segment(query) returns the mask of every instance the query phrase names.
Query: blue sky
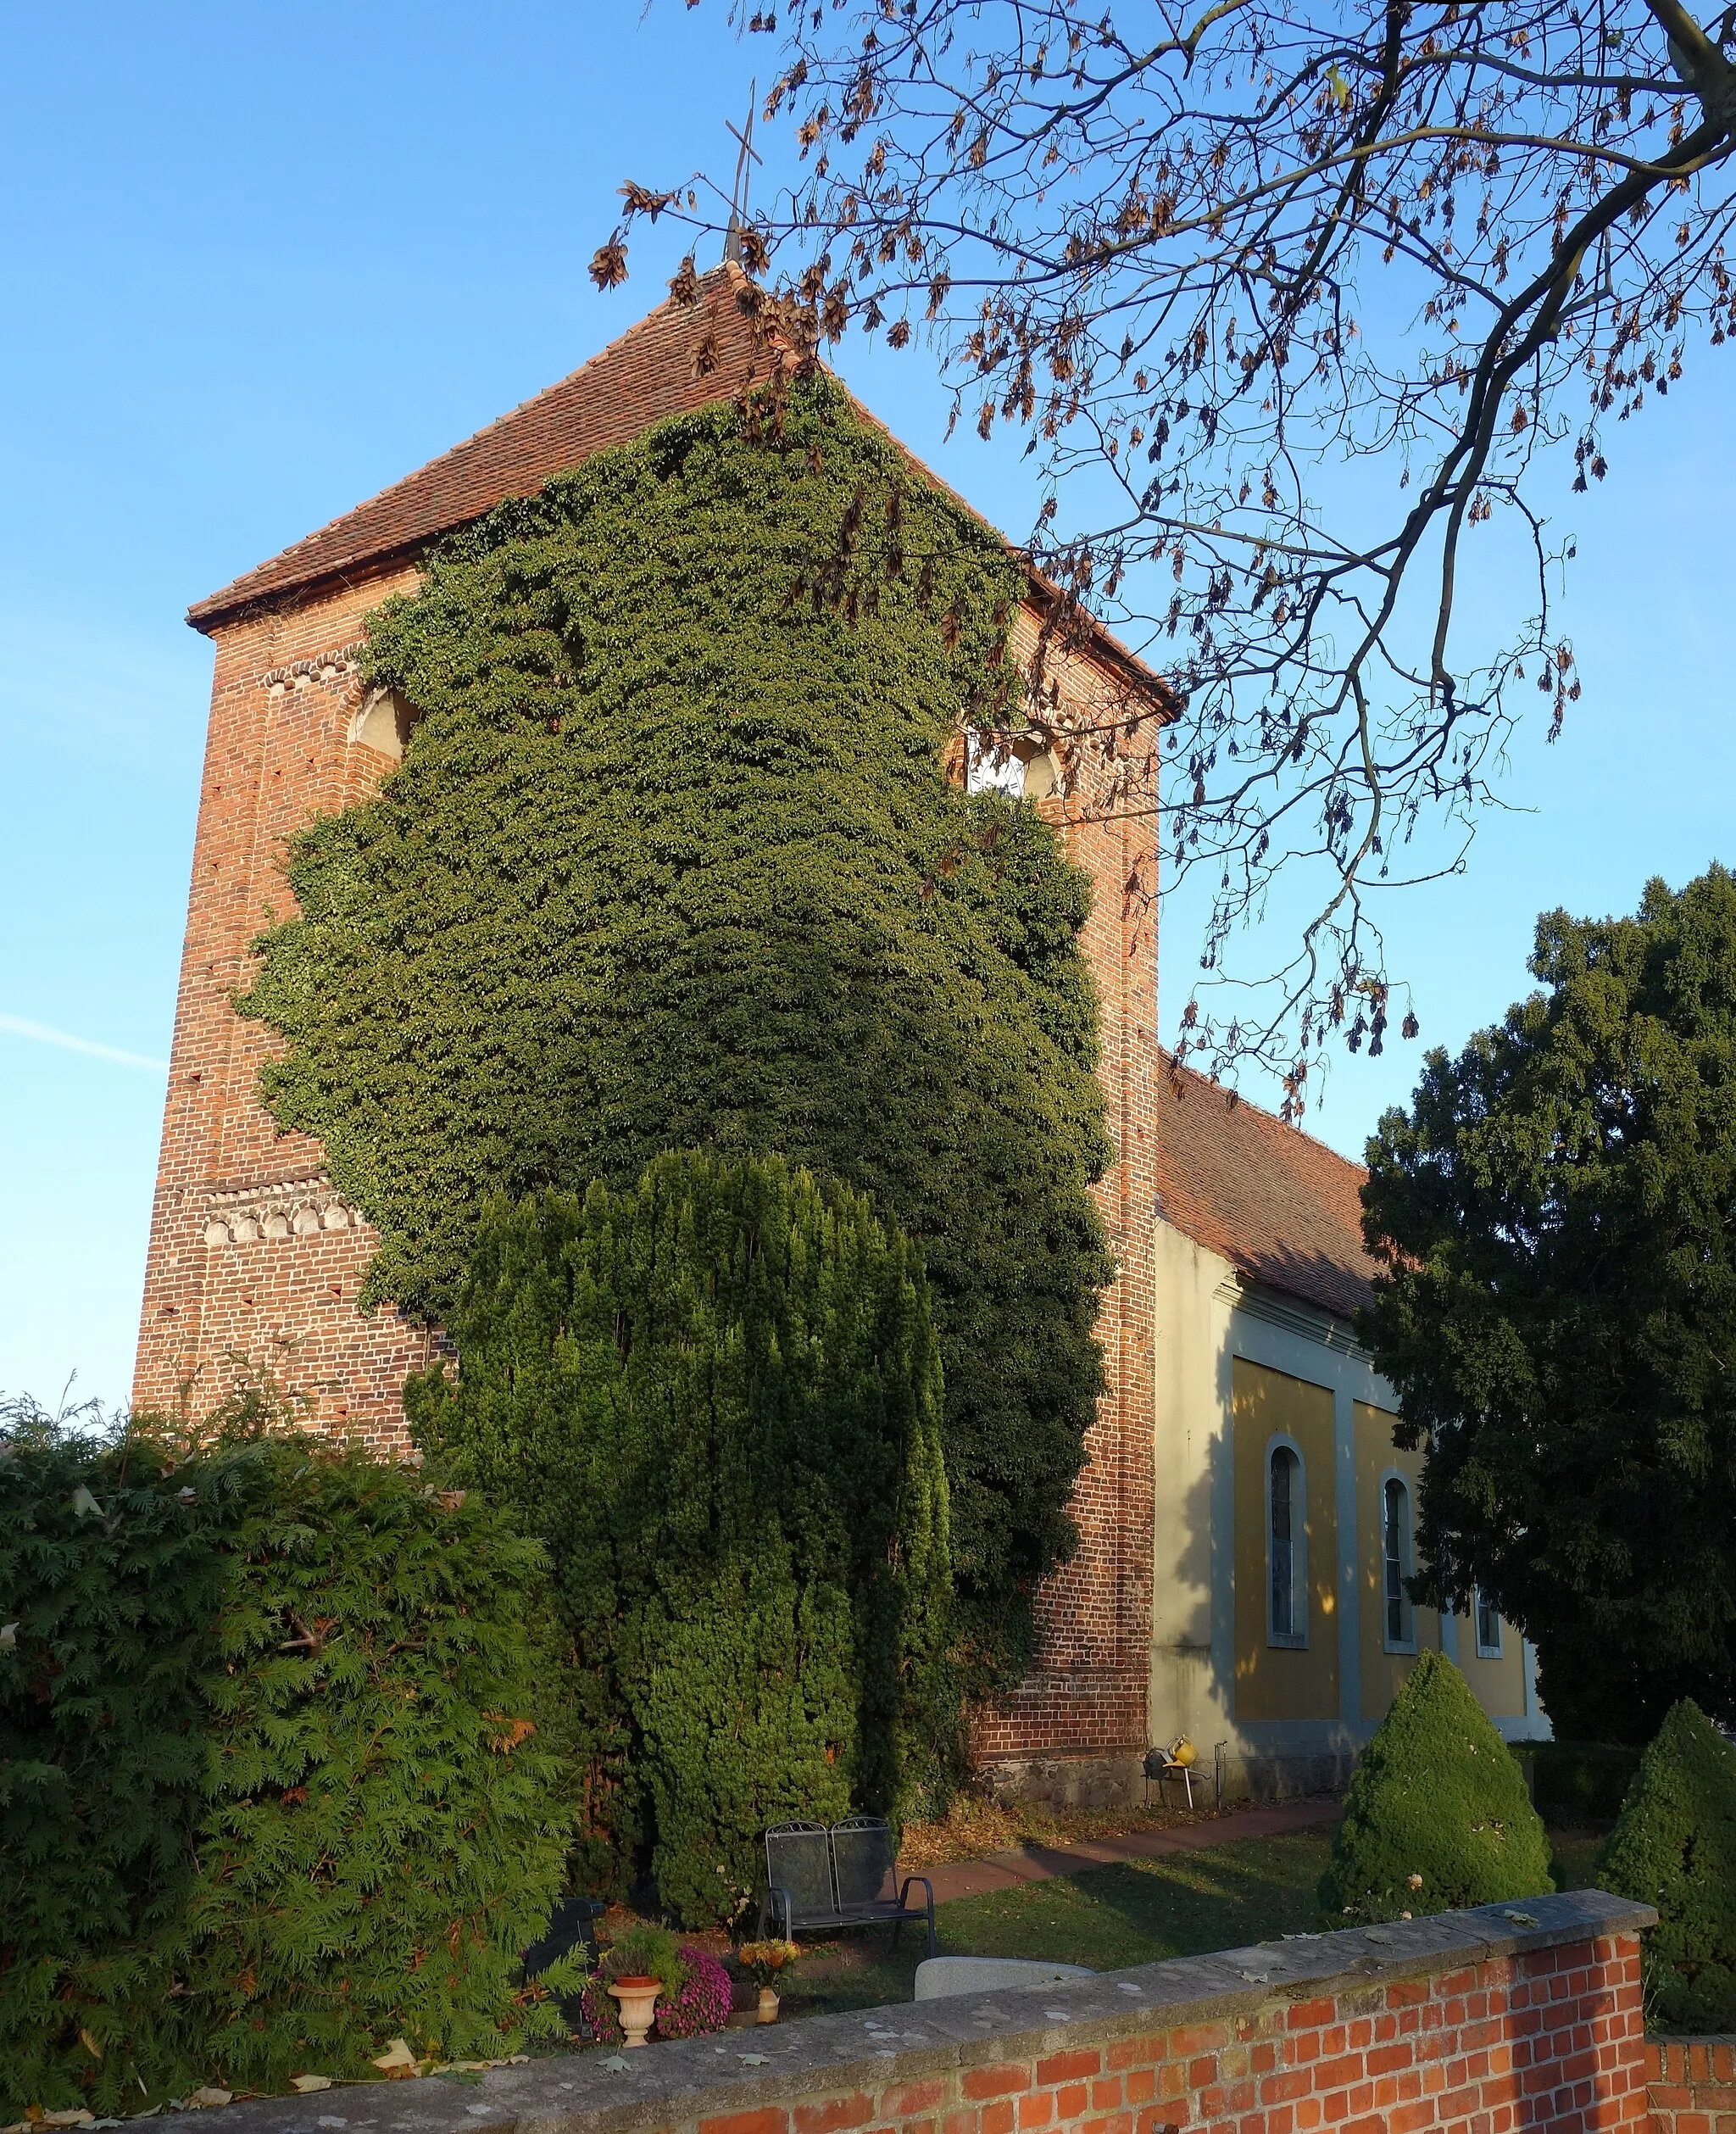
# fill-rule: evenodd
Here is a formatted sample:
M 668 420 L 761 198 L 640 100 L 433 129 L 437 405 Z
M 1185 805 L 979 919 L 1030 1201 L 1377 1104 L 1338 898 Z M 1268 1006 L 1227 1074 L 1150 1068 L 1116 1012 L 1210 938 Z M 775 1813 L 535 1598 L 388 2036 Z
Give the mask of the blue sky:
M 0 106 L 0 265 L 10 314 L 0 349 L 0 739 L 6 770 L 0 888 L 0 1390 L 126 1395 L 142 1270 L 170 1039 L 206 714 L 211 651 L 181 620 L 187 604 L 569 371 L 657 299 L 678 246 L 636 242 L 633 279 L 606 298 L 585 277 L 620 181 L 727 172 L 750 76 L 770 71 L 765 42 L 730 37 L 721 0 L 564 0 L 564 5 L 262 7 L 10 8 Z M 1389 924 L 1393 962 L 1413 977 L 1426 1040 L 1456 1044 L 1517 995 L 1537 911 L 1628 909 L 1650 874 L 1680 883 L 1716 856 L 1732 861 L 1731 525 L 1736 522 L 1736 379 L 1728 350 L 1700 355 L 1666 407 L 1648 415 L 1574 522 L 1580 545 L 1565 609 L 1587 690 L 1559 744 L 1524 738 L 1466 878 L 1415 894 Z M 845 348 L 839 363 L 853 387 L 957 487 L 1016 532 L 1027 518 L 1017 466 L 964 434 L 943 447 L 944 403 L 921 359 Z M 1341 1061 L 1311 1125 L 1350 1153 L 1414 1078 L 1416 1050 L 1396 1045 L 1383 1061 Z M 1194 951 L 1184 908 L 1165 915 L 1166 1004 L 1178 1006 Z

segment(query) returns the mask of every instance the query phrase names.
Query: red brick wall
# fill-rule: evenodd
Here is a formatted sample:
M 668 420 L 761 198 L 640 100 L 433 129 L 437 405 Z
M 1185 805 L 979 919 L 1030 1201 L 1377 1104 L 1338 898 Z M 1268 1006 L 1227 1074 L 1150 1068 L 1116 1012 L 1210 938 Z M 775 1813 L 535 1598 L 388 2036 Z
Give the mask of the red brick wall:
M 190 1379 L 195 1412 L 206 1409 L 245 1362 L 312 1396 L 315 1422 L 387 1450 L 404 1444 L 399 1393 L 404 1376 L 430 1358 L 430 1334 L 388 1312 L 360 1318 L 354 1299 L 377 1240 L 365 1223 L 331 1194 L 317 1142 L 279 1133 L 256 1096 L 258 1072 L 275 1039 L 229 1005 L 248 976 L 250 942 L 292 903 L 282 871 L 287 838 L 312 816 L 361 797 L 382 773 L 384 761 L 347 738 L 360 691 L 345 652 L 360 636 L 368 610 L 415 576 L 405 571 L 220 629 L 134 1392 L 138 1406 L 170 1406 Z M 1045 806 L 1096 888 L 1083 946 L 1101 997 L 1103 1073 L 1119 1160 L 1097 1191 L 1120 1272 L 1100 1320 L 1108 1382 L 1075 1502 L 1080 1551 L 1040 1595 L 1040 1663 L 1010 1706 L 983 1719 L 978 1748 L 988 1758 L 1049 1752 L 1092 1756 L 1143 1750 L 1151 1613 L 1156 922 L 1155 726 L 1133 746 L 1082 746 L 1075 792 Z M 1103 670 L 1066 659 L 1057 662 L 1064 722 L 1112 723 L 1127 708 Z M 1036 628 L 1027 617 L 1016 649 L 1028 658 Z
M 1736 2036 L 1647 2040 L 1645 2048 L 1647 2088 L 1651 2126 L 1655 2134 L 1736 2134 Z
M 697 2134 L 1031 2134 L 1066 2128 L 1070 2134 L 1300 2134 L 1330 2126 L 1399 2134 L 1438 2128 L 1492 2134 L 1534 2127 L 1568 2134 L 1645 2126 L 1646 2109 L 1636 1936 L 1622 1936 L 1483 1963 L 1448 1975 L 1359 1990 L 1354 1984 L 1300 2003 L 1271 2002 L 1254 2014 L 1182 2024 L 1101 2044 L 963 2067 L 938 2077 L 815 2094 L 796 2102 L 696 2120 Z
M 314 1421 L 387 1449 L 404 1442 L 399 1388 L 431 1352 L 428 1333 L 389 1312 L 359 1316 L 355 1298 L 376 1236 L 330 1191 L 318 1142 L 280 1132 L 257 1100 L 258 1070 L 275 1041 L 264 1026 L 236 1016 L 230 1000 L 248 981 L 252 939 L 292 905 L 282 872 L 288 836 L 315 814 L 339 807 L 372 788 L 384 760 L 347 738 L 360 693 L 347 651 L 359 638 L 366 612 L 415 574 L 401 573 L 289 610 L 237 623 L 220 632 L 134 1387 L 136 1406 L 172 1407 L 190 1380 L 192 1412 L 203 1412 L 247 1363 L 314 1398 Z
M 1157 722 L 1148 718 L 1130 738 L 1122 725 L 1131 708 L 1117 685 L 1096 666 L 1066 659 L 1054 669 L 1061 695 L 1058 727 L 1123 729 L 1081 744 L 1072 763 L 1073 786 L 1066 800 L 1042 805 L 1093 883 L 1093 905 L 1081 944 L 1099 989 L 1102 1068 L 1117 1161 L 1096 1191 L 1119 1271 L 1099 1320 L 1107 1383 L 1072 1506 L 1081 1541 L 1075 1558 L 1047 1582 L 1038 1597 L 1038 1663 L 1003 1708 L 981 1716 L 972 1740 L 983 1762 L 1052 1754 L 1094 1757 L 1145 1750 L 1152 1613 L 1155 1150 L 1157 967 Z M 1036 634 L 1027 614 L 1014 649 L 1028 665 Z

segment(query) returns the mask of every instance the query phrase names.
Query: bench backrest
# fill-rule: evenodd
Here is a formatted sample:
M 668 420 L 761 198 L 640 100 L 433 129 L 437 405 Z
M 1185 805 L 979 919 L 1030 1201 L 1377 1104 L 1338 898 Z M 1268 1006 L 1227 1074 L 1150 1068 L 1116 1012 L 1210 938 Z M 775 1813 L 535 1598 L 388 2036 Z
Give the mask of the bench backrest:
M 828 1831 L 823 1825 L 811 1822 L 793 1822 L 771 1827 L 765 1836 L 768 1885 L 788 1892 L 793 1920 L 833 1914 L 837 1908 L 832 1881 Z
M 860 1816 L 846 1819 L 832 1826 L 831 1836 L 838 1906 L 843 1910 L 892 1898 L 896 1846 L 891 1828 L 883 1819 Z

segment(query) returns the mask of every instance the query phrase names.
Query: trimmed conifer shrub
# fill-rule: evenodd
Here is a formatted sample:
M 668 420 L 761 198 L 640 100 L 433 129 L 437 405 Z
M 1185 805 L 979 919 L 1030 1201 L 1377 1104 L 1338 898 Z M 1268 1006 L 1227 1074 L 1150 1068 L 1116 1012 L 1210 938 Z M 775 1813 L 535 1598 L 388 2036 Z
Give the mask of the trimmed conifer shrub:
M 201 2086 L 279 2088 L 296 2072 L 355 2075 L 399 2035 L 420 2054 L 489 2057 L 561 2027 L 554 2002 L 521 1983 L 518 1953 L 540 1931 L 564 1882 L 573 1810 L 558 1655 L 538 1650 L 537 1625 L 551 1616 L 542 1552 L 476 1496 L 434 1490 L 415 1474 L 304 1438 L 229 1442 L 182 1460 L 141 1426 L 108 1441 L 77 1440 L 27 1418 L 0 1441 L 0 2114 L 81 2104 L 109 2114 Z
M 1736 2028 L 1736 1753 L 1692 1699 L 1676 1702 L 1644 1754 L 1616 1825 L 1599 1856 L 1599 1886 L 1657 1908 L 1660 1924 L 1643 1939 L 1642 1958 L 1650 2020 L 1670 2031 L 1727 2031 Z
M 440 545 L 420 591 L 370 617 L 364 671 L 420 712 L 400 766 L 375 796 L 294 839 L 289 870 L 299 915 L 267 934 L 247 1006 L 287 1039 L 262 1083 L 275 1118 L 320 1137 L 334 1179 L 381 1234 L 364 1295 L 450 1323 L 487 1198 L 542 1190 L 632 1191 L 654 1156 L 708 1145 L 734 1156 L 774 1153 L 855 1186 L 922 1247 L 943 1359 L 961 1650 L 980 1686 L 1018 1674 L 1031 1651 L 1032 1592 L 1077 1542 L 1068 1508 L 1102 1379 L 1095 1317 L 1111 1263 L 1089 1187 L 1112 1157 L 1098 1082 L 1095 994 L 1078 943 L 1090 886 L 1030 805 L 948 787 L 942 763 L 963 722 L 1007 714 L 1018 670 L 1004 648 L 1021 581 L 1003 548 L 819 378 L 793 386 L 775 422 L 726 404 L 660 425 Z
M 1423 1652 L 1362 1755 L 1349 1787 L 1328 1868 L 1319 1884 L 1319 1899 L 1330 1925 L 1417 1915 L 1545 1893 L 1554 1890 L 1548 1837 L 1527 1795 L 1518 1764 L 1455 1667 L 1439 1652 Z
M 691 1927 L 733 1919 L 757 1886 L 760 1836 L 771 1822 L 862 1810 L 896 1814 L 911 1785 L 943 1768 L 957 1739 L 957 1698 L 948 1669 L 948 1495 L 940 1438 L 943 1384 L 920 1257 L 904 1237 L 876 1221 L 864 1196 L 771 1158 L 732 1161 L 703 1153 L 659 1157 L 636 1190 L 491 1204 L 453 1321 L 462 1368 L 413 1380 L 405 1397 L 417 1438 L 448 1478 L 510 1500 L 547 1539 L 587 1694 L 585 1798 L 592 1886 L 620 1890 L 646 1844 L 662 1905 Z

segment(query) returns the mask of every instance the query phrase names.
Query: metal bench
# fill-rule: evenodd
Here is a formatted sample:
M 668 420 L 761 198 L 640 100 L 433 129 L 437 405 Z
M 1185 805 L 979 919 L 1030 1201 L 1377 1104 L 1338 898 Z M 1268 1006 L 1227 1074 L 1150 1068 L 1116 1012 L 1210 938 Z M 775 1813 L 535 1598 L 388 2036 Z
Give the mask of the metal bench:
M 890 1922 L 895 1947 L 903 1923 L 914 1919 L 926 1923 L 928 1957 L 937 1954 L 932 1886 L 926 1876 L 910 1875 L 895 1887 L 896 1843 L 890 1825 L 880 1818 L 857 1815 L 831 1826 L 800 1820 L 773 1826 L 765 1832 L 766 1890 L 760 1908 L 760 1933 L 771 1930 L 792 1939 L 795 1934 Z M 910 1893 L 919 1886 L 925 1893 L 924 1903 L 912 1905 Z

